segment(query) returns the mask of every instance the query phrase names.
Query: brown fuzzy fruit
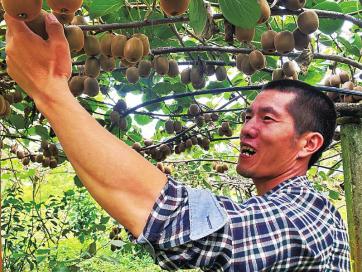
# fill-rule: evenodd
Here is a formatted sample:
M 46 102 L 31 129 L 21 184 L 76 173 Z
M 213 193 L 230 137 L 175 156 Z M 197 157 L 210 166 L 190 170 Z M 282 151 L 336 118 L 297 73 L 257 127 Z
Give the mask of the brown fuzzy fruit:
M 297 28 L 293 31 L 293 33 L 295 44 L 295 49 L 301 51 L 307 48 L 308 48 L 309 44 L 311 39 L 310 39 L 309 35 L 307 35 L 302 32 Z
M 46 31 L 45 22 L 45 17 L 46 13 L 43 9 L 40 14 L 34 20 L 27 22 L 26 23 L 29 28 L 36 34 L 46 40 L 48 39 L 48 35 Z
M 111 52 L 113 57 L 118 58 L 124 58 L 124 48 L 126 44 L 127 40 L 127 38 L 125 35 L 121 35 L 121 34 L 113 37 L 111 44 Z
M 298 10 L 304 7 L 304 6 L 306 2 L 306 0 L 286 0 L 284 1 L 284 5 L 287 9 L 294 10 Z
M 140 61 L 143 55 L 143 44 L 140 38 L 133 37 L 128 40 L 127 41 L 124 48 L 124 58 L 128 61 L 134 63 Z
M 138 152 L 140 152 L 142 148 L 143 147 L 139 144 L 141 143 L 136 142 L 132 144 L 132 148 Z
M 120 115 L 117 111 L 113 110 L 110 114 L 110 120 L 112 124 L 118 124 L 118 123 L 120 119 Z
M 119 128 L 123 131 L 126 131 L 128 126 L 126 118 L 120 118 L 119 122 L 118 123 Z
M 65 35 L 67 39 L 69 46 L 71 52 L 78 52 L 82 50 L 84 46 L 84 35 L 82 30 L 80 27 L 71 25 L 72 26 L 69 26 L 65 27 Z
M 341 71 L 339 74 L 339 76 L 342 84 L 343 83 L 344 83 L 350 80 L 349 74 L 345 71 Z
M 201 111 L 200 107 L 196 104 L 191 104 L 189 108 L 189 110 L 188 110 L 190 115 L 193 116 L 199 115 Z
M 100 44 L 97 37 L 93 35 L 89 35 L 85 37 L 84 42 L 84 49 L 85 53 L 89 56 L 96 56 L 100 54 Z
M 268 0 L 258 0 L 258 3 L 260 7 L 261 13 L 261 15 L 258 21 L 257 20 L 257 24 L 261 24 L 266 22 L 270 17 L 271 13 L 270 7 L 267 1 Z
M 191 68 L 188 68 L 184 69 L 181 73 L 181 82 L 184 84 L 189 84 L 191 81 L 190 76 Z
M 215 74 L 216 70 L 214 65 L 206 65 L 205 73 L 207 76 L 211 76 Z
M 174 125 L 174 121 L 172 120 L 167 120 L 165 123 L 165 129 L 168 134 L 173 134 L 175 130 Z
M 115 60 L 113 57 L 106 56 L 102 54 L 99 59 L 100 65 L 100 66 L 103 71 L 110 72 L 114 70 L 116 65 Z
M 340 76 L 338 75 L 331 75 L 329 79 L 329 82 L 330 86 L 335 87 L 339 88 L 338 87 L 340 86 L 341 82 Z
M 205 77 L 202 77 L 200 82 L 196 83 L 192 83 L 193 88 L 196 89 L 201 89 L 205 87 L 206 85 L 206 81 Z
M 180 121 L 174 121 L 174 128 L 176 133 L 178 133 L 182 131 L 182 125 Z
M 169 75 L 167 76 L 174 77 L 178 76 L 180 72 L 179 73 L 179 69 L 177 61 L 173 60 L 170 60 L 169 63 L 169 70 L 167 74 Z
M 53 14 L 61 24 L 70 24 L 73 19 L 74 19 L 75 15 L 75 13 L 71 13 L 67 14 L 63 13 L 58 13 L 54 11 L 52 12 Z
M 199 67 L 200 66 L 193 66 L 190 71 L 190 80 L 193 85 L 197 85 L 201 83 L 199 82 L 202 82 L 204 76 Z
M 84 82 L 86 78 L 86 76 L 74 76 L 70 79 L 69 84 L 69 88 L 72 94 L 76 97 L 82 94 L 84 90 Z
M 239 71 L 243 71 L 241 69 L 241 65 L 243 61 L 243 59 L 247 57 L 247 55 L 246 54 L 238 53 L 236 56 L 236 66 Z
M 319 25 L 319 20 L 318 16 L 316 12 L 312 10 L 309 10 L 305 11 L 300 14 L 299 15 L 297 19 L 297 24 L 300 31 L 307 35 L 312 33 L 316 31 L 318 29 Z
M 68 14 L 70 13 L 74 13 L 82 6 L 83 0 L 47 0 L 47 3 L 50 8 L 54 11 L 58 13 L 64 13 Z
M 142 77 L 148 77 L 151 71 L 152 65 L 153 64 L 149 61 L 145 60 L 141 60 L 138 65 L 139 75 Z
M 266 64 L 266 59 L 264 55 L 258 50 L 253 50 L 249 55 L 249 59 L 251 67 L 255 69 L 256 70 L 260 70 L 264 68 L 265 68 Z
M 139 78 L 139 73 L 138 68 L 134 67 L 129 67 L 128 69 L 127 67 L 126 73 L 126 77 L 128 81 L 128 82 L 134 84 L 138 82 Z
M 101 38 L 100 43 L 100 49 L 102 54 L 109 57 L 110 56 L 112 56 L 111 46 L 112 40 L 114 36 L 115 35 L 111 33 L 107 33 Z
M 86 76 L 95 78 L 99 76 L 100 72 L 100 63 L 98 59 L 94 57 L 88 57 L 85 63 L 85 74 Z
M 168 73 L 169 69 L 169 63 L 168 59 L 164 56 L 156 56 L 153 61 L 153 64 L 154 68 L 159 75 L 166 75 Z
M 361 92 L 361 95 L 353 95 L 353 99 L 357 102 L 361 101 L 362 99 L 362 86 L 355 86 L 354 88 L 354 92 L 355 91 Z
M 288 61 L 284 63 L 282 68 L 283 72 L 283 74 L 287 77 L 292 77 L 296 72 L 297 74 L 297 65 L 295 63 L 291 61 Z
M 132 67 L 136 65 L 136 63 L 134 63 L 130 62 L 125 59 L 121 59 L 121 61 L 120 65 L 124 67 L 125 67 L 129 68 L 127 67 Z
M 38 17 L 41 12 L 42 6 L 42 0 L 2 0 L 2 5 L 5 12 L 10 16 L 18 20 L 28 22 L 34 20 Z
M 219 81 L 223 81 L 227 79 L 227 72 L 225 67 L 223 66 L 218 66 L 215 71 L 216 79 Z
M 257 71 L 251 66 L 250 62 L 250 58 L 249 55 L 245 55 L 247 56 L 243 57 L 241 64 L 241 71 L 245 74 L 249 76 L 255 73 Z
M 236 26 L 235 33 L 236 39 L 241 42 L 246 42 L 244 43 L 251 42 L 253 40 L 255 33 L 255 28 L 249 29 L 245 29 L 237 27 Z
M 283 69 L 279 68 L 274 70 L 273 69 L 272 76 L 272 80 L 279 80 L 284 78 Z
M 183 14 L 188 8 L 188 7 L 190 0 L 160 0 L 160 6 L 161 8 L 164 12 L 166 14 L 169 16 L 175 16 Z
M 92 97 L 96 96 L 99 92 L 100 91 L 99 86 L 97 79 L 91 77 L 87 77 L 84 82 L 84 93 L 91 97 Z
M 277 34 L 278 33 L 272 30 L 268 30 L 264 32 L 261 37 L 261 43 L 263 50 L 264 51 L 270 53 L 275 52 L 276 49 L 275 48 L 274 41 L 275 37 Z
M 289 31 L 283 31 L 276 34 L 274 41 L 274 45 L 277 51 L 278 52 L 282 54 L 288 53 L 292 51 L 294 49 L 295 45 L 294 38 L 293 34 Z
M 88 24 L 87 21 L 84 16 L 76 15 L 73 19 L 71 23 L 73 25 L 86 25 Z
M 148 55 L 150 52 L 150 46 L 148 37 L 144 34 L 140 33 L 137 33 L 132 36 L 138 38 L 142 41 L 143 47 L 143 57 Z

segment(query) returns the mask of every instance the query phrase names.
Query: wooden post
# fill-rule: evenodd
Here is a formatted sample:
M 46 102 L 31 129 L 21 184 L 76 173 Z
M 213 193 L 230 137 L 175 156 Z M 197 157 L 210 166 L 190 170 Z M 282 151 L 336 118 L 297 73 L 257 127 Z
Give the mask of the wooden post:
M 348 228 L 351 250 L 352 271 L 357 272 L 362 272 L 362 120 L 358 117 L 344 117 L 338 120 L 341 127 L 341 136 L 342 152 L 344 175 L 345 199 L 346 199 Z

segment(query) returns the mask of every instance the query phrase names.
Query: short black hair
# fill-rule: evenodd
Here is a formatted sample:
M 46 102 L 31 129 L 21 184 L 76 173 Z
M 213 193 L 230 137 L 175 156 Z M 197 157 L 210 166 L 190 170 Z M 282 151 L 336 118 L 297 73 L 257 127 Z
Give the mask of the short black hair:
M 308 169 L 318 161 L 325 149 L 329 146 L 332 141 L 336 126 L 336 120 L 337 116 L 334 104 L 330 98 L 316 87 L 310 85 L 304 82 L 296 80 L 275 80 L 277 81 L 272 81 L 263 86 L 262 91 L 273 90 L 288 93 L 292 93 L 296 95 L 294 100 L 287 106 L 287 110 L 291 115 L 294 121 L 294 125 L 297 135 L 300 135 L 306 132 L 318 132 L 324 137 L 324 142 L 320 149 L 319 149 L 312 155 L 308 164 Z

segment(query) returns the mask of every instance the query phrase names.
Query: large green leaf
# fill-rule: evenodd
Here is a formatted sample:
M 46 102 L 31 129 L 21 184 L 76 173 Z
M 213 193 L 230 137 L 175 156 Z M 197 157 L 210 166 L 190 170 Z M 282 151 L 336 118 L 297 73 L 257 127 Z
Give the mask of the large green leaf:
M 320 18 L 319 21 L 320 21 L 319 30 L 324 33 L 327 34 L 331 34 L 339 30 L 342 26 L 344 22 L 343 20 L 339 19 L 332 19 Z M 335 2 L 327 1 L 325 1 L 313 7 L 315 9 L 326 10 L 331 11 L 342 12 L 342 10 L 340 6 Z
M 189 7 L 189 11 L 190 25 L 194 30 L 196 34 L 201 34 L 203 31 L 205 27 L 207 19 L 207 11 L 205 7 L 204 2 L 203 0 L 192 0 L 190 3 Z
M 260 7 L 256 0 L 219 0 L 221 10 L 224 16 L 229 22 L 238 27 L 245 28 L 251 28 L 255 27 L 256 23 L 261 15 Z
M 93 0 L 93 1 L 90 5 L 90 17 L 93 18 L 106 15 L 114 12 L 120 9 L 124 4 L 124 0 Z

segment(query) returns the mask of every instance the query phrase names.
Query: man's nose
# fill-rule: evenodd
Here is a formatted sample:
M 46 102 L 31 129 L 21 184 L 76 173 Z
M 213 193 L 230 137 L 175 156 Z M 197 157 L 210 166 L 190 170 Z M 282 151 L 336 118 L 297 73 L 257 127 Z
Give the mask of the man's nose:
M 256 118 L 252 118 L 245 122 L 241 130 L 241 138 L 255 138 L 258 134 L 258 130 L 257 123 L 255 119 Z

